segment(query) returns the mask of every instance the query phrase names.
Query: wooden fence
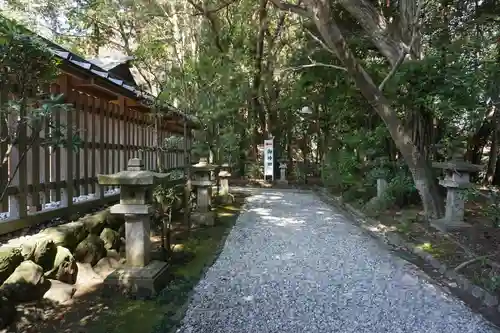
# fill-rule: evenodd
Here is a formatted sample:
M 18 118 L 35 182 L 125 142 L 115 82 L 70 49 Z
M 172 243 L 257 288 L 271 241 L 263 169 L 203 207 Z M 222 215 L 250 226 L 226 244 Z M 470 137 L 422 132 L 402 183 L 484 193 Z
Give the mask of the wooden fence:
M 118 193 L 115 189 L 102 187 L 97 182 L 97 175 L 113 173 L 126 169 L 128 160 L 133 157 L 141 157 L 147 169 L 155 170 L 160 167 L 168 169 L 184 167 L 185 159 L 183 145 L 191 146 L 190 137 L 181 145 L 167 151 L 158 149 L 158 144 L 173 135 L 183 136 L 182 125 L 165 120 L 151 117 L 149 108 L 130 98 L 119 94 L 107 95 L 91 89 L 70 75 L 62 74 L 56 82 L 45 89 L 54 94 L 64 93 L 67 103 L 74 105 L 70 112 L 57 111 L 51 115 L 54 124 L 63 128 L 66 140 L 71 143 L 77 135 L 81 140 L 79 145 L 68 144 L 52 148 L 42 142 L 52 134 L 48 119 L 41 133 L 31 133 L 27 128 L 18 132 L 18 141 L 9 157 L 8 167 L 0 167 L 0 188 L 4 188 L 11 174 L 18 168 L 4 198 L 0 204 L 0 234 L 6 233 L 58 217 L 65 217 L 118 200 Z M 0 128 L 0 139 L 9 131 L 8 121 L 2 121 Z M 0 147 L 0 156 L 4 156 L 8 148 L 7 143 L 2 143 Z M 26 147 L 31 147 L 23 158 L 22 154 Z

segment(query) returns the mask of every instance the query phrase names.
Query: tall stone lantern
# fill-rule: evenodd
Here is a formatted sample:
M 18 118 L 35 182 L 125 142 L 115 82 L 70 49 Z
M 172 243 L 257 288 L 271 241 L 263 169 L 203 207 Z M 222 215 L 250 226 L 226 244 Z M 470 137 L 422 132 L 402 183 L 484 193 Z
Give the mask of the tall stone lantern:
M 192 166 L 192 173 L 195 179 L 190 182 L 196 192 L 196 209 L 191 214 L 191 218 L 194 223 L 200 225 L 206 225 L 213 226 L 215 219 L 215 213 L 210 210 L 212 205 L 211 200 L 213 182 L 210 175 L 215 171 L 216 166 L 209 163 L 208 162 L 207 158 L 200 158 L 199 162 Z
M 151 206 L 153 186 L 166 179 L 169 174 L 156 173 L 145 170 L 142 160 L 138 158 L 129 159 L 127 170 L 109 175 L 98 175 L 99 185 L 120 186 L 120 203 L 111 207 L 110 212 L 114 214 L 123 214 L 125 218 L 126 266 L 115 271 L 107 277 L 105 283 L 109 285 L 116 285 L 123 289 L 146 296 L 153 296 L 162 288 L 167 281 L 167 263 L 158 261 L 151 261 L 150 221 L 152 210 Z
M 464 220 L 464 209 L 466 190 L 473 185 L 470 181 L 470 173 L 476 172 L 481 170 L 484 167 L 480 165 L 475 165 L 464 161 L 462 155 L 455 153 L 450 161 L 444 162 L 433 163 L 433 167 L 444 170 L 446 176 L 438 182 L 440 185 L 446 188 L 447 192 L 445 211 L 445 217 L 431 222 L 431 225 L 437 229 L 443 231 L 450 231 L 459 229 L 470 226 Z
M 231 177 L 230 168 L 229 164 L 225 163 L 220 166 L 220 170 L 218 174 L 218 176 L 220 180 L 220 188 L 219 193 L 222 203 L 231 203 L 232 201 L 232 196 L 230 195 L 229 186 L 229 177 Z

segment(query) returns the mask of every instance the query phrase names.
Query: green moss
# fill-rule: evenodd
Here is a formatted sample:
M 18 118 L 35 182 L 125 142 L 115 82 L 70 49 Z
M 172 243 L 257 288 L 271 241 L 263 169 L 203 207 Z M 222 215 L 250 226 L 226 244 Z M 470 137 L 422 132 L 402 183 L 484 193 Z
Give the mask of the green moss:
M 437 259 L 445 259 L 455 255 L 459 249 L 458 249 L 457 245 L 451 242 L 447 241 L 443 241 L 438 244 L 432 244 L 428 242 L 418 245 L 418 247 L 430 254 Z

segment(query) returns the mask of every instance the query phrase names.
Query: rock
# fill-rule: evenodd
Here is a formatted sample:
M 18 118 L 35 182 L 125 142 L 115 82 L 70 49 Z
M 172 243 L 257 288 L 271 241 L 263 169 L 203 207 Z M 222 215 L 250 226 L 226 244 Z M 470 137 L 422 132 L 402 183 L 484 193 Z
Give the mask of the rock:
M 36 243 L 33 253 L 31 258 L 28 258 L 28 260 L 31 260 L 43 268 L 44 271 L 50 271 L 53 267 L 54 260 L 56 256 L 57 252 L 57 245 L 51 240 L 47 239 L 43 239 Z
M 105 248 L 108 250 L 113 249 L 119 249 L 121 242 L 120 236 L 118 232 L 110 228 L 104 228 L 100 235 L 101 240 L 103 240 Z
M 82 221 L 77 221 L 59 225 L 54 227 L 47 228 L 41 231 L 40 234 L 47 238 L 51 240 L 58 246 L 62 246 L 68 248 L 71 252 L 76 248 L 77 244 L 81 242 L 86 236 L 88 234 Z
M 64 303 L 71 300 L 76 291 L 75 287 L 69 284 L 67 284 L 57 280 L 50 280 L 50 287 L 48 291 L 43 295 L 43 298 L 54 302 L 60 304 Z
M 96 273 L 103 278 L 105 278 L 114 271 L 118 268 L 122 266 L 118 260 L 114 258 L 110 257 L 103 257 L 93 268 Z
M 83 224 L 84 223 L 86 231 L 91 234 L 95 235 L 99 235 L 102 231 L 107 225 L 108 216 L 111 215 L 108 209 L 103 211 L 102 211 L 92 215 L 88 215 L 83 218 L 82 219 Z
M 102 258 L 106 255 L 106 250 L 104 246 L 104 242 L 98 236 L 94 234 L 90 234 L 83 241 L 79 243 L 75 251 L 75 259 L 80 262 L 89 263 L 93 266 Z
M 115 259 L 119 261 L 121 259 L 122 259 L 119 254 L 117 250 L 113 249 L 109 250 L 107 250 L 107 254 L 106 257 L 110 257 Z
M 125 222 L 124 216 L 121 214 L 113 214 L 109 213 L 106 218 L 106 222 L 108 226 L 112 229 L 116 231 L 118 231 Z
M 32 261 L 27 260 L 21 263 L 2 285 L 0 289 L 8 299 L 12 301 L 23 302 L 35 300 L 41 297 L 46 290 L 47 285 L 45 283 L 43 272 L 43 268 Z
M 16 316 L 16 309 L 14 303 L 6 298 L 5 296 L 0 294 L 0 330 L 2 330 L 11 324 L 14 320 Z
M 98 283 L 101 283 L 103 280 L 93 269 L 91 265 L 87 263 L 83 263 L 77 262 L 78 270 L 76 285 L 82 286 L 83 285 L 90 285 Z
M 68 249 L 60 246 L 58 246 L 56 255 L 52 266 L 53 268 L 45 274 L 46 277 L 60 281 L 69 284 L 73 284 L 76 282 L 78 271 L 78 267 L 75 259 L 71 253 Z
M 7 247 L 2 247 L 0 250 L 0 285 L 13 273 L 16 268 L 24 260 L 20 249 Z

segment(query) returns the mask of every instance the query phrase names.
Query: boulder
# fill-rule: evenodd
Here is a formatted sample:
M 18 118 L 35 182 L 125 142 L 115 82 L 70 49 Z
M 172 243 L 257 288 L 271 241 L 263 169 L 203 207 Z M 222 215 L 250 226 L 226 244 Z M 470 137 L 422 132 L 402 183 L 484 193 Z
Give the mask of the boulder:
M 76 289 L 73 285 L 67 284 L 57 280 L 48 280 L 50 283 L 50 287 L 43 296 L 43 298 L 59 304 L 63 304 L 72 299 L 76 291 Z
M 51 270 L 53 267 L 54 260 L 56 256 L 57 252 L 57 245 L 51 240 L 47 239 L 43 239 L 36 243 L 36 246 L 35 246 L 31 256 L 28 260 L 31 260 L 43 268 L 44 272 Z
M 65 224 L 59 225 L 55 227 L 46 228 L 40 232 L 40 235 L 46 238 L 51 240 L 58 246 L 62 246 L 67 248 L 71 250 L 71 251 L 75 249 L 78 243 L 80 243 L 87 236 L 88 232 L 86 231 L 84 223 L 81 221 L 76 221 Z
M 14 303 L 10 300 L 6 298 L 6 296 L 0 294 L 0 331 L 2 330 L 11 324 L 14 320 L 16 316 L 16 309 Z
M 97 284 L 103 282 L 103 280 L 94 270 L 90 264 L 77 262 L 78 270 L 78 274 L 77 278 L 76 285 L 81 286 L 85 286 Z
M 107 254 L 106 257 L 110 257 L 115 259 L 119 261 L 121 259 L 122 259 L 117 250 L 113 249 L 109 249 L 111 250 L 107 250 Z
M 24 260 L 20 249 L 18 248 L 4 247 L 0 247 L 0 285 L 11 275 L 19 264 Z
M 83 222 L 83 223 L 87 232 L 88 233 L 99 236 L 102 231 L 107 225 L 108 216 L 111 215 L 108 209 L 95 214 L 86 216 L 80 220 Z
M 125 219 L 123 215 L 121 214 L 113 214 L 109 213 L 106 218 L 107 226 L 112 229 L 116 231 L 118 231 L 123 224 L 124 226 L 125 220 Z
M 106 255 L 106 250 L 104 246 L 104 242 L 100 238 L 99 236 L 93 234 L 89 234 L 86 239 L 79 243 L 75 251 L 75 259 L 80 262 L 84 263 L 88 263 L 94 266 L 102 258 Z
M 52 267 L 54 267 L 51 270 L 45 273 L 46 277 L 60 281 L 69 284 L 73 284 L 76 282 L 78 271 L 78 267 L 75 259 L 71 253 L 68 249 L 60 246 L 57 246 L 57 253 L 54 259 Z
M 116 231 L 110 228 L 104 228 L 100 235 L 101 240 L 103 240 L 105 247 L 107 250 L 114 249 L 119 249 L 121 243 L 121 239 L 119 233 Z
M 105 278 L 114 271 L 118 268 L 122 266 L 118 260 L 114 258 L 110 257 L 103 257 L 93 268 L 96 273 L 103 278 Z
M 28 260 L 21 263 L 0 287 L 0 293 L 3 293 L 10 301 L 23 302 L 35 300 L 40 298 L 46 290 L 47 285 L 45 283 L 43 272 L 43 268 L 32 261 Z

